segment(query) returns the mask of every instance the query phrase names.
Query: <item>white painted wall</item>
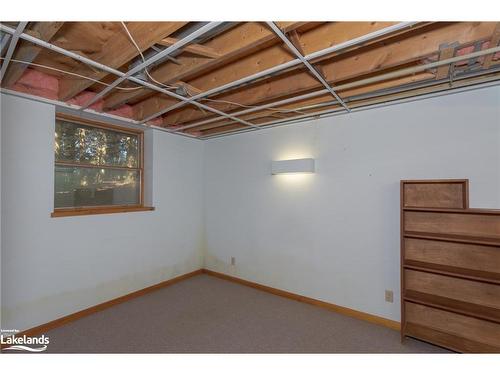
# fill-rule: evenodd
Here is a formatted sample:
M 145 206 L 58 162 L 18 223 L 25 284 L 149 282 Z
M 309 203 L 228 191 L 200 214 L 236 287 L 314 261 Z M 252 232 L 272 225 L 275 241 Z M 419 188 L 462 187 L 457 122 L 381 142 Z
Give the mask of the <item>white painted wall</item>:
M 2 94 L 1 113 L 2 210 L 1 214 L 2 328 L 23 330 L 145 287 L 200 268 L 202 264 L 203 236 L 202 208 L 203 142 L 156 131 L 149 131 L 146 137 L 147 155 L 154 154 L 154 158 L 147 160 L 147 170 L 152 171 L 147 177 L 156 211 L 61 218 L 50 218 L 53 205 L 54 164 L 54 106 Z
M 193 270 L 202 266 L 257 282 L 396 320 L 399 316 L 399 180 L 417 178 L 471 178 L 471 206 L 500 208 L 500 88 L 491 88 L 336 117 L 202 142 L 155 131 L 146 135 L 148 198 L 157 209 L 153 212 L 50 218 L 53 205 L 53 162 L 54 106 L 5 95 L 1 95 L 1 209 L 1 276 L 2 328 L 26 329 Z M 307 176 L 270 176 L 271 160 L 314 156 L 317 172 Z M 395 304 L 384 303 L 384 289 L 395 290 Z M 229 266 L 231 256 L 236 257 L 236 266 Z
M 500 88 L 496 87 L 355 113 L 348 115 L 211 140 L 205 144 L 205 186 L 206 268 L 235 275 L 245 279 L 392 319 L 399 320 L 399 183 L 400 179 L 470 178 L 471 207 L 500 208 Z M 314 175 L 270 176 L 271 160 L 315 157 L 317 171 Z M 384 289 L 394 290 L 395 300 L 393 304 L 384 302 Z M 231 256 L 236 257 L 236 266 L 229 266 Z

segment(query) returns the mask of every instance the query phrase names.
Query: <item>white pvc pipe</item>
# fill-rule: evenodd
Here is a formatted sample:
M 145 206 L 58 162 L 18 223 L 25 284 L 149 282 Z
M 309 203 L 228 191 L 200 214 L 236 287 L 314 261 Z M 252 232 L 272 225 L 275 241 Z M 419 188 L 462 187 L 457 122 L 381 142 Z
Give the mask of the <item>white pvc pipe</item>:
M 456 57 L 416 67 L 409 68 L 373 77 L 332 88 L 337 91 L 360 86 L 421 71 L 488 54 L 493 54 L 500 51 L 500 47 L 496 47 L 485 50 L 474 52 L 470 54 Z M 185 104 L 190 103 L 199 107 L 215 113 L 221 116 L 257 129 L 261 127 L 238 118 L 234 115 L 230 115 L 195 101 L 196 95 L 188 99 L 147 82 L 141 80 L 134 77 L 128 77 L 128 79 L 143 86 L 173 97 L 184 102 Z M 99 63 L 36 38 L 24 33 L 20 33 L 20 38 L 67 56 L 107 72 L 122 77 L 124 73 Z M 321 51 L 305 56 L 306 59 L 314 59 L 333 52 L 337 49 L 343 49 L 368 40 L 370 36 L 373 38 L 376 32 L 377 37 L 387 34 L 389 27 L 378 31 Z M 297 98 L 304 98 L 304 96 L 312 97 L 326 93 L 329 90 L 322 90 L 295 98 L 285 99 L 285 101 L 293 102 Z M 416 23 L 402 23 L 391 27 L 393 32 L 403 28 L 411 26 Z M 0 23 L 0 30 L 11 34 L 15 34 L 15 30 Z M 255 76 L 253 75 L 223 86 L 235 85 L 237 83 Z M 264 105 L 246 110 L 246 113 L 263 109 Z M 271 68 L 276 71 L 290 62 Z M 158 115 L 141 121 L 142 125 L 147 121 L 158 116 Z M 179 132 L 182 128 L 174 130 L 166 130 L 170 132 Z M 207 95 L 208 91 L 199 95 Z M 241 111 L 236 113 L 242 115 Z M 187 126 L 194 127 L 194 124 Z M 276 102 L 271 105 L 277 105 Z M 298 59 L 298 63 L 302 62 Z M 283 104 L 284 101 L 279 101 Z M 257 74 L 263 74 L 263 72 Z
M 500 85 L 500 80 L 492 78 L 483 82 L 468 84 L 466 83 L 464 87 L 457 88 L 451 87 L 447 89 L 438 89 L 437 92 L 433 92 L 417 96 L 398 98 L 370 104 L 363 104 L 351 109 L 351 112 L 355 112 L 397 104 L 415 101 L 440 96 L 487 87 Z M 329 109 L 293 117 L 287 119 L 271 121 L 266 123 L 260 124 L 260 130 L 306 121 L 313 117 L 322 118 L 346 114 L 346 112 L 341 109 L 338 108 L 334 109 Z M 210 136 L 200 137 L 203 140 L 212 139 L 235 134 L 239 134 L 255 130 L 253 129 L 242 129 L 238 131 L 228 131 L 215 134 Z
M 452 64 L 457 62 L 490 54 L 493 54 L 500 51 L 500 46 L 496 47 L 474 52 L 466 55 L 456 56 L 451 58 L 413 67 L 403 69 L 352 82 L 337 86 L 331 86 L 336 91 L 340 91 L 370 84 L 416 73 L 435 68 L 440 66 Z M 235 116 L 253 112 L 273 106 L 277 106 L 303 99 L 314 97 L 328 93 L 328 90 L 324 89 L 318 91 L 272 103 L 248 109 L 234 113 Z M 179 131 L 212 122 L 218 121 L 220 119 L 211 119 L 176 129 Z
M 474 58 L 489 54 L 493 54 L 500 51 L 500 46 L 491 48 L 460 56 L 456 56 L 451 58 L 413 67 L 406 68 L 372 77 L 333 87 L 337 91 L 348 89 L 395 78 L 413 74 L 445 65 L 449 65 L 457 62 Z

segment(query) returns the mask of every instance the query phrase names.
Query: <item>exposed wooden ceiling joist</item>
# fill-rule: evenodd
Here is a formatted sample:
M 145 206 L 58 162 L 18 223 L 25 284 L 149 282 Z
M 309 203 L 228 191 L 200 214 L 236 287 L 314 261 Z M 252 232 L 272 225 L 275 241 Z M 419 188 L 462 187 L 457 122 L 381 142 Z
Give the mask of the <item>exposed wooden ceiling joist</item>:
M 500 23 L 474 22 L 432 23 L 412 23 L 406 28 L 394 28 L 394 33 L 378 33 L 375 40 L 370 33 L 394 24 L 377 22 L 336 22 L 322 23 L 300 22 L 282 22 L 278 25 L 285 33 L 278 38 L 264 23 L 246 22 L 236 23 L 202 39 L 183 40 L 175 56 L 177 62 L 160 60 L 149 69 L 156 80 L 175 87 L 176 94 L 167 91 L 161 85 L 125 75 L 136 63 L 140 63 L 139 53 L 119 22 L 38 22 L 30 24 L 26 31 L 38 39 L 24 35 L 11 56 L 15 59 L 41 64 L 83 75 L 109 84 L 122 77 L 120 85 L 139 85 L 144 87 L 133 91 L 103 90 L 101 85 L 89 80 L 71 77 L 67 73 L 50 71 L 40 66 L 29 67 L 42 72 L 37 75 L 22 74 L 27 68 L 26 64 L 10 64 L 2 82 L 3 87 L 14 84 L 22 75 L 23 81 L 14 89 L 29 92 L 30 79 L 48 74 L 55 83 L 53 95 L 68 99 L 85 90 L 78 98 L 85 101 L 92 97 L 88 103 L 99 101 L 97 108 L 112 109 L 127 103 L 132 104 L 119 109 L 125 116 L 131 116 L 133 108 L 135 119 L 151 119 L 166 112 L 161 121 L 171 131 L 180 131 L 203 137 L 257 126 L 262 126 L 340 108 L 318 80 L 297 59 L 297 52 L 304 56 L 361 36 L 364 43 L 353 44 L 310 61 L 328 85 L 358 107 L 376 92 L 401 92 L 410 95 L 420 92 L 412 87 L 437 83 L 470 74 L 492 77 L 491 72 L 498 72 L 500 52 L 483 50 L 499 45 L 500 37 Z M 142 52 L 157 44 L 172 46 L 197 24 L 185 22 L 162 22 L 152 23 L 130 22 L 127 26 Z M 190 104 L 181 107 L 177 104 L 194 95 L 202 96 L 196 105 L 208 110 L 204 112 Z M 447 59 L 455 54 L 459 56 L 466 55 L 468 60 Z M 395 75 L 389 73 L 406 67 L 405 74 Z M 7 33 L 14 34 L 12 27 Z M 445 60 L 445 64 L 434 63 Z
M 380 90 L 395 88 L 400 86 L 429 80 L 434 78 L 433 73 L 421 73 L 415 75 L 401 78 L 397 78 L 380 83 L 376 83 L 357 88 L 340 91 L 343 97 L 348 98 L 355 96 L 367 94 Z M 279 109 L 291 110 L 296 109 L 301 113 L 293 112 L 289 112 L 286 116 L 295 116 L 311 110 L 312 109 L 307 109 L 309 106 L 314 107 L 319 105 L 323 108 L 329 107 L 336 108 L 341 108 L 338 103 L 326 105 L 325 104 L 335 102 L 328 93 L 323 96 L 305 101 L 286 105 Z M 266 111 L 262 111 L 246 116 L 239 116 L 242 118 L 249 120 L 251 115 L 251 121 L 257 124 L 261 123 L 260 118 L 266 116 Z M 204 126 L 192 128 L 188 130 L 196 131 L 216 128 L 217 124 L 209 124 Z M 233 122 L 220 120 L 219 124 L 230 124 Z
M 340 56 L 322 64 L 322 69 L 329 83 L 335 83 L 386 69 L 413 61 L 417 61 L 437 52 L 441 44 L 448 42 L 457 42 L 461 45 L 467 45 L 490 37 L 496 24 L 484 22 L 470 22 L 433 25 L 419 30 L 405 38 L 399 36 L 394 42 L 388 43 L 382 42 L 359 51 Z M 306 92 L 321 87 L 307 72 L 301 72 L 293 75 L 287 74 L 215 98 L 245 105 L 257 105 L 264 102 L 277 100 L 281 98 Z M 202 119 L 205 115 L 196 110 L 189 108 L 168 114 L 164 122 L 166 124 L 180 124 L 190 121 Z M 239 107 L 225 103 L 212 103 L 214 107 L 226 112 L 233 110 Z M 147 100 L 140 104 L 144 106 L 153 105 L 141 114 L 153 112 L 159 108 L 164 108 L 163 103 L 156 103 L 160 106 L 154 108 L 154 102 L 149 104 Z M 201 90 L 206 89 L 200 84 L 196 84 Z
M 361 99 L 354 102 L 350 102 L 350 106 L 354 110 L 368 106 L 387 103 L 393 101 L 402 100 L 443 91 L 451 90 L 449 82 L 444 83 L 437 83 L 433 86 L 417 88 L 408 90 L 401 93 L 388 94 L 371 98 Z M 249 129 L 238 124 L 231 124 L 199 132 L 198 136 L 202 138 L 219 135 L 230 134 L 237 131 L 246 131 L 255 129 Z M 453 89 L 476 85 L 489 82 L 498 81 L 500 78 L 500 73 L 496 72 L 484 77 L 481 76 L 469 78 L 455 83 Z M 318 115 L 311 113 L 306 116 L 290 116 L 286 121 L 296 121 L 301 118 L 316 118 Z M 266 122 L 259 125 L 264 129 L 273 125 L 272 123 Z M 333 106 L 329 109 L 322 111 L 324 115 L 329 113 L 331 109 L 340 108 L 339 106 Z M 430 82 L 437 82 L 433 80 Z
M 87 57 L 113 68 L 117 69 L 139 55 L 139 53 L 132 43 L 124 30 L 103 44 L 99 51 Z M 175 32 L 188 22 L 129 22 L 127 25 L 141 51 L 144 51 L 159 41 Z M 64 101 L 68 100 L 92 85 L 92 82 L 88 80 L 77 80 L 70 78 L 65 78 L 60 81 L 59 99 Z M 108 74 L 104 72 L 95 72 L 92 78 L 97 79 L 101 79 Z
M 495 29 L 490 40 L 490 44 L 489 47 L 492 47 L 497 46 L 500 42 L 500 23 L 499 21 L 496 25 Z M 483 63 L 483 67 L 484 69 L 488 69 L 491 65 L 492 63 L 493 55 L 492 54 L 486 56 Z
M 1 66 L 0 71 L 0 78 L 3 84 L 3 79 L 9 66 L 11 60 L 14 55 L 17 46 L 20 40 L 20 37 L 23 33 L 28 23 L 29 22 L 23 21 L 18 24 L 13 32 L 12 36 L 9 41 L 8 47 L 6 51 L 5 57 L 3 57 Z
M 340 91 L 343 97 L 351 97 L 357 95 L 361 95 L 383 89 L 386 89 L 417 82 L 428 80 L 434 78 L 434 74 L 430 73 L 422 73 L 410 76 L 364 86 L 363 87 L 350 89 L 344 91 Z M 302 111 L 302 107 L 305 107 L 322 103 L 329 103 L 333 101 L 330 94 L 324 94 L 315 98 L 305 100 L 296 102 L 274 108 L 286 111 L 290 111 L 295 109 Z M 217 121 L 212 123 L 191 128 L 188 130 L 195 131 L 200 131 L 215 128 L 223 125 L 233 123 L 224 119 L 220 119 Z M 237 116 L 248 121 L 253 121 L 276 111 L 264 109 L 247 115 Z M 294 115 L 294 112 L 289 112 L 289 115 Z
M 204 91 L 209 90 L 265 70 L 290 61 L 296 58 L 281 42 L 277 37 L 273 36 L 274 44 L 231 63 L 213 70 L 188 82 Z M 394 22 L 376 22 L 372 23 L 348 22 L 344 23 L 328 23 L 303 33 L 301 39 L 304 45 L 304 53 L 309 54 L 324 49 L 372 32 L 383 29 L 395 24 Z M 138 119 L 146 118 L 160 109 L 167 107 L 176 103 L 166 98 L 149 98 L 135 106 Z M 184 122 L 177 120 L 174 116 L 171 123 Z M 305 73 L 311 81 L 316 82 L 309 74 Z M 265 26 L 261 26 L 271 33 Z
M 456 46 L 448 46 L 441 49 L 439 55 L 439 60 L 442 60 L 447 59 L 454 56 L 455 50 L 456 50 Z M 437 68 L 435 79 L 438 80 L 442 79 L 448 76 L 451 66 L 447 65 Z
M 191 53 L 195 55 L 211 58 L 218 58 L 222 55 L 214 49 L 200 44 L 191 44 L 182 49 L 183 51 Z M 157 44 L 167 47 L 170 47 L 180 40 L 175 38 L 167 37 L 158 42 Z
M 216 38 L 204 44 L 207 47 L 217 51 L 222 55 L 218 59 L 198 57 L 198 58 L 179 56 L 180 65 L 176 65 L 166 63 L 150 71 L 153 78 L 166 85 L 171 84 L 177 81 L 184 81 L 200 75 L 251 54 L 269 45 L 278 43 L 273 33 L 264 26 L 258 23 L 250 22 L 248 23 L 243 23 Z M 105 108 L 111 109 L 128 102 L 132 102 L 146 98 L 152 94 L 150 90 L 139 90 L 128 93 L 116 93 L 108 97 L 105 101 Z M 303 26 L 306 22 L 281 22 L 281 27 L 290 31 Z
M 28 30 L 34 36 L 45 41 L 50 41 L 59 30 L 63 26 L 64 22 L 36 22 L 35 25 Z M 43 48 L 34 45 L 28 42 L 22 42 L 15 52 L 13 59 L 30 63 L 35 60 L 35 59 Z M 2 83 L 5 87 L 8 87 L 15 83 L 22 75 L 28 66 L 27 64 L 18 64 L 12 64 L 8 69 Z

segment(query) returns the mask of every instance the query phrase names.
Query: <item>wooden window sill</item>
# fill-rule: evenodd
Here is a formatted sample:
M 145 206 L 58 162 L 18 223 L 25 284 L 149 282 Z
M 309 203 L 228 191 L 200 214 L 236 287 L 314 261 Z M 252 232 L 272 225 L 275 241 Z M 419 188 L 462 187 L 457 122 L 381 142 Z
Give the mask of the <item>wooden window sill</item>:
M 51 214 L 51 217 L 62 217 L 75 216 L 88 215 L 105 214 L 122 213 L 131 212 L 152 211 L 156 208 L 152 207 L 135 207 L 119 206 L 117 207 L 107 207 L 85 208 L 59 209 L 55 209 Z

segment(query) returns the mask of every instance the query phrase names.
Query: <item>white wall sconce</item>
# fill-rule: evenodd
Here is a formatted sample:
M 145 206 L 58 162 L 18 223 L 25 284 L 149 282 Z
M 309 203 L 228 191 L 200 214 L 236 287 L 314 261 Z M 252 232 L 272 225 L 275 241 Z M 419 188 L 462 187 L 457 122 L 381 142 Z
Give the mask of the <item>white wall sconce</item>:
M 305 158 L 303 159 L 296 159 L 286 160 L 272 161 L 271 173 L 272 175 L 283 174 L 309 173 L 315 173 L 315 160 L 311 158 Z

